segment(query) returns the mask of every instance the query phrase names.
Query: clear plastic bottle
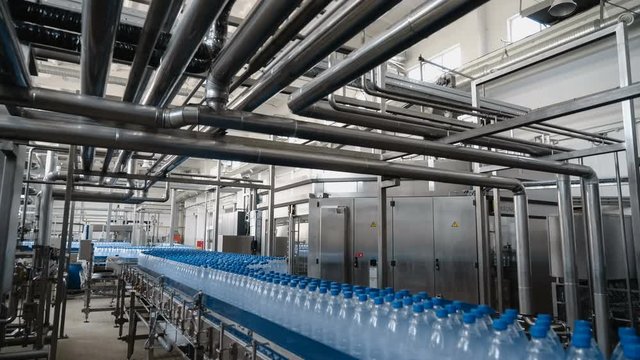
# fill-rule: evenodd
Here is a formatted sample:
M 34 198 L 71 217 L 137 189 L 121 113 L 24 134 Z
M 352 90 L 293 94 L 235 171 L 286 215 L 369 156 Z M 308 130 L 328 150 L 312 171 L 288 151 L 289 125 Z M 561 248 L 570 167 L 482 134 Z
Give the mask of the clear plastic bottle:
M 387 320 L 386 329 L 386 341 L 387 345 L 383 348 L 384 359 L 390 359 L 401 358 L 403 349 L 397 345 L 402 342 L 407 333 L 400 333 L 399 330 L 401 327 L 401 317 L 400 313 L 403 306 L 402 300 L 396 300 L 392 302 L 392 307 Z
M 476 316 L 472 313 L 463 313 L 463 323 L 458 334 L 458 340 L 456 346 L 456 354 L 455 359 L 460 360 L 474 360 L 478 358 L 478 355 L 484 351 L 484 345 L 483 336 L 476 322 Z
M 340 309 L 340 302 L 339 298 L 340 294 L 340 290 L 336 289 L 331 290 L 331 295 L 328 301 L 326 306 L 324 320 L 322 326 L 322 337 L 321 341 L 327 345 L 335 348 L 337 344 L 337 335 L 335 329 L 334 330 L 336 320 Z
M 598 348 L 594 349 L 591 344 L 591 335 L 586 332 L 581 332 L 579 333 L 574 333 L 572 340 L 571 345 L 567 353 L 566 360 L 604 360 L 604 357 Z
M 424 306 L 421 304 L 414 304 L 412 307 L 412 316 L 409 321 L 408 332 L 406 347 L 407 358 L 413 358 L 418 359 L 422 357 L 427 353 L 428 345 L 426 340 L 429 336 L 430 327 L 425 320 L 424 315 Z
M 365 358 L 365 342 L 372 340 L 366 336 L 367 332 L 367 328 L 369 325 L 369 319 L 371 314 L 368 308 L 368 297 L 365 293 L 358 296 L 358 301 L 355 306 L 351 323 L 347 327 L 349 333 L 348 340 L 348 353 L 357 358 Z
M 526 360 L 564 360 L 565 356 L 563 349 L 558 349 L 552 341 L 547 338 L 548 330 L 545 325 L 535 325 L 529 330 L 532 338 L 526 349 L 527 354 L 526 356 Z
M 348 329 L 352 326 L 352 321 L 354 316 L 356 305 L 353 298 L 353 292 L 349 291 L 345 291 L 343 294 L 343 298 L 340 304 L 340 308 L 338 312 L 336 324 L 338 325 L 335 331 L 336 337 L 336 348 L 341 351 L 348 352 L 350 345 L 349 333 Z
M 443 359 L 452 359 L 454 349 L 454 345 L 456 340 L 454 331 L 448 318 L 448 314 L 447 310 L 443 308 L 436 309 L 436 319 L 432 325 L 430 333 L 428 348 L 429 346 L 429 353 L 433 354 L 434 358 Z
M 515 344 L 512 335 L 508 330 L 508 324 L 506 319 L 501 318 L 493 322 L 493 335 L 489 344 L 486 359 L 489 360 L 495 360 L 518 359 L 520 356 L 518 349 Z
M 501 318 L 506 320 L 508 326 L 508 330 L 512 337 L 515 344 L 519 347 L 524 348 L 527 346 L 528 342 L 526 335 L 524 331 L 517 321 L 517 315 L 511 312 L 504 314 Z
M 330 296 L 326 287 L 320 287 L 318 293 L 316 301 L 312 308 L 314 308 L 312 317 L 313 321 L 310 321 L 311 327 L 310 333 L 312 338 L 322 342 L 323 340 L 325 321 L 325 314 L 328 303 Z

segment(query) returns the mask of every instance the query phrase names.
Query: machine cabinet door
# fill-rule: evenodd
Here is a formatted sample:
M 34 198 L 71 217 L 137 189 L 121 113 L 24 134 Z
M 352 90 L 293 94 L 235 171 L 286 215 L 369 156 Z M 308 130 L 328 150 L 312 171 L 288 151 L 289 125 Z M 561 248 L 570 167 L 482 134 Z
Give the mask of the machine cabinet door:
M 435 293 L 440 294 L 444 297 L 474 303 L 478 302 L 477 248 L 476 239 L 475 208 L 471 197 L 438 197 L 433 199 L 434 205 L 434 222 L 433 226 L 435 249 L 434 254 L 435 286 Z
M 354 233 L 352 251 L 350 260 L 351 264 L 353 283 L 358 285 L 369 286 L 369 264 L 371 259 L 377 259 L 378 209 L 378 202 L 376 198 L 355 198 L 354 203 L 353 219 Z
M 320 274 L 322 279 L 343 282 L 349 281 L 348 276 L 349 271 L 348 266 L 348 251 L 349 208 L 344 206 L 320 207 L 320 252 L 319 256 Z
M 408 289 L 413 292 L 425 290 L 432 293 L 434 287 L 433 268 L 433 199 L 428 197 L 416 197 L 408 198 L 396 197 L 390 200 L 391 210 L 388 214 L 391 222 L 389 226 L 391 236 L 387 239 L 391 244 L 391 251 L 388 255 L 392 270 L 389 275 L 393 277 L 393 286 L 397 289 Z

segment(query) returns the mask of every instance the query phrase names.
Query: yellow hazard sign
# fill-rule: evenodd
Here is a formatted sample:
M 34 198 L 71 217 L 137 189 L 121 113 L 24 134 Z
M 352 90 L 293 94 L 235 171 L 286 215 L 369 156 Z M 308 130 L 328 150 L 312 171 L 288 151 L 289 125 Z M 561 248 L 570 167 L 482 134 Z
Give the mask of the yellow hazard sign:
M 451 225 L 452 228 L 459 228 L 460 226 L 458 222 L 457 221 L 453 221 L 453 223 Z
M 372 228 L 376 228 L 377 226 L 376 222 L 371 222 L 370 227 Z

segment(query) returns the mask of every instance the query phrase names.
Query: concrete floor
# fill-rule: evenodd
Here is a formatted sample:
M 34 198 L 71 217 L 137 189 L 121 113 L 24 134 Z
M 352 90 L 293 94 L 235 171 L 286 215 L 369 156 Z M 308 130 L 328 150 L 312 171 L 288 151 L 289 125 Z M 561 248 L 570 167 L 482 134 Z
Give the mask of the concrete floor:
M 81 311 L 83 304 L 83 300 L 80 296 L 69 300 L 67 307 L 65 333 L 69 338 L 59 340 L 58 359 L 63 360 L 83 359 L 94 360 L 119 360 L 126 359 L 127 345 L 124 341 L 118 340 L 118 328 L 114 328 L 114 319 L 109 311 L 90 313 L 89 323 L 84 323 L 84 315 Z M 145 340 L 137 340 L 135 346 L 135 350 L 132 359 L 138 360 L 147 359 L 147 352 L 144 348 Z M 154 359 L 170 360 L 183 358 L 178 354 L 169 354 L 160 348 L 154 350 Z M 92 307 L 105 307 L 110 305 L 110 299 L 92 299 Z M 146 329 L 143 324 L 139 323 L 138 334 L 146 334 Z M 127 334 L 127 323 L 123 329 L 123 334 Z

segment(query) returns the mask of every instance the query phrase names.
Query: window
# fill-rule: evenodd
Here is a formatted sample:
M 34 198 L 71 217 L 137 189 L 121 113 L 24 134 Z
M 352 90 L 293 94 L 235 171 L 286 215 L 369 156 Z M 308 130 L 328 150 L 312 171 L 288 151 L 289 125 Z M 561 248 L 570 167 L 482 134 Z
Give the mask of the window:
M 521 17 L 518 13 L 507 20 L 509 42 L 516 42 L 529 36 L 539 32 L 545 28 L 546 26 L 526 17 Z
M 462 64 L 461 49 L 459 44 L 458 44 L 428 59 L 431 62 L 443 66 L 441 67 L 425 62 L 422 63 L 422 79 L 420 72 L 420 67 L 416 66 L 408 71 L 407 76 L 412 79 L 417 80 L 422 80 L 428 82 L 434 82 L 443 74 L 447 72 L 443 67 L 450 69 L 454 69 L 460 67 Z

